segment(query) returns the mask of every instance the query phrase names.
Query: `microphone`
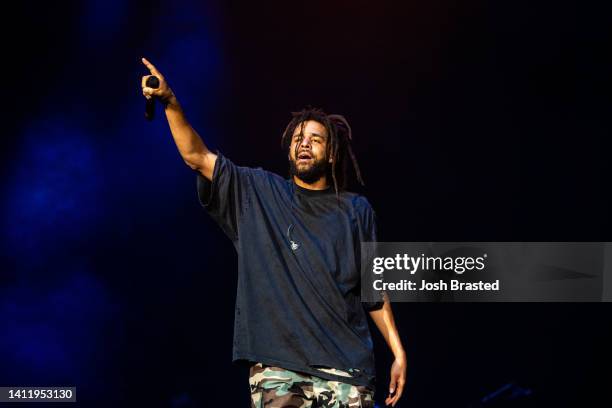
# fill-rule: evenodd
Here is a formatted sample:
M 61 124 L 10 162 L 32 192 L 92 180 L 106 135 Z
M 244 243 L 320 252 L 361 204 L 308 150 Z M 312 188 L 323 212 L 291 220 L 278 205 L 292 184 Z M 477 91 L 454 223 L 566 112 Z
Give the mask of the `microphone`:
M 147 99 L 145 105 L 145 118 L 150 121 L 153 120 L 155 111 L 155 99 L 153 96 L 151 99 Z M 154 89 L 159 87 L 159 79 L 155 76 L 149 76 L 146 81 L 146 87 L 154 88 Z

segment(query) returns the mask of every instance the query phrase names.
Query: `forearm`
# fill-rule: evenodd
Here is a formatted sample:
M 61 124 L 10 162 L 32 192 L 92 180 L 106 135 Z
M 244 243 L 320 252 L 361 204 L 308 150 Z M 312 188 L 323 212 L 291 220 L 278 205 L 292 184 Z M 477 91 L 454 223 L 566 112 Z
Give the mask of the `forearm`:
M 209 151 L 202 139 L 188 121 L 176 97 L 172 96 L 169 101 L 165 106 L 165 114 L 175 143 L 182 158 L 192 168 L 197 169 L 203 156 Z
M 375 310 L 369 312 L 370 316 L 383 336 L 385 340 L 395 357 L 396 358 L 405 358 L 405 351 L 401 342 L 401 339 L 396 327 L 390 301 L 386 299 L 382 308 Z

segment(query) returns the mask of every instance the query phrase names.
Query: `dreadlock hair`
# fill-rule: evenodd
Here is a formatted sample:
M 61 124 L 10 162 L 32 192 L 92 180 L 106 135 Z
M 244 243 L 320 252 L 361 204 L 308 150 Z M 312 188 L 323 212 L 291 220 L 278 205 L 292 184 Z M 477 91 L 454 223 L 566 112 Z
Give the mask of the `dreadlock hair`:
M 346 189 L 348 182 L 347 178 L 348 160 L 350 158 L 358 182 L 365 187 L 358 164 L 356 157 L 351 146 L 352 136 L 351 128 L 344 116 L 336 114 L 326 114 L 322 109 L 309 107 L 303 109 L 299 112 L 292 112 L 292 118 L 282 134 L 281 143 L 281 148 L 285 151 L 289 151 L 294 132 L 297 126 L 301 126 L 300 133 L 303 137 L 303 127 L 306 121 L 312 120 L 320 123 L 325 127 L 328 137 L 327 141 L 326 162 L 331 156 L 332 162 L 327 175 L 329 181 L 330 175 L 333 182 L 336 196 L 339 200 L 339 191 Z M 295 158 L 297 156 L 297 152 L 300 146 L 296 144 Z

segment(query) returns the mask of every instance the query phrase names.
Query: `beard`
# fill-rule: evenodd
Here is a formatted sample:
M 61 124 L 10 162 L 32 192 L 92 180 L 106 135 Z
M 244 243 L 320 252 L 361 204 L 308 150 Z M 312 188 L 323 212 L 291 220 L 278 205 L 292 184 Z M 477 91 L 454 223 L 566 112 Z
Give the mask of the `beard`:
M 317 181 L 322 177 L 325 176 L 328 170 L 328 161 L 324 158 L 319 160 L 313 159 L 311 163 L 298 167 L 296 161 L 290 159 L 289 168 L 289 172 L 291 176 L 295 176 L 307 184 L 311 184 Z

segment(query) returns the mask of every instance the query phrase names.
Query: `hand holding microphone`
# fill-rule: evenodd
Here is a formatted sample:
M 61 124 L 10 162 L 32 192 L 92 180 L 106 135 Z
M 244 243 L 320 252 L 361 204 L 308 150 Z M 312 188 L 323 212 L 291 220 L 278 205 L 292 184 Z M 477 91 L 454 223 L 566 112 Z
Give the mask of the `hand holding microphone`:
M 147 99 L 145 109 L 145 117 L 149 120 L 153 120 L 154 113 L 155 99 L 160 100 L 165 105 L 176 103 L 176 99 L 172 91 L 165 80 L 164 76 L 146 59 L 142 57 L 142 62 L 149 70 L 151 75 L 144 75 L 141 82 L 143 96 Z

